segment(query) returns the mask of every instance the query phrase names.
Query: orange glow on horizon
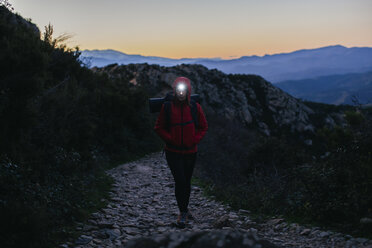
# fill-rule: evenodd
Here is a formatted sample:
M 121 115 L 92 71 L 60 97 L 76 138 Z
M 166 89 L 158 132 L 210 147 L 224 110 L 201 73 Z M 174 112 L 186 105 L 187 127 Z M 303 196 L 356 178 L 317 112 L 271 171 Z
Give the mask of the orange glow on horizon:
M 320 43 L 308 44 L 308 46 L 304 47 L 302 45 L 292 46 L 281 47 L 279 46 L 275 47 L 273 46 L 269 48 L 263 46 L 250 49 L 240 49 L 238 48 L 224 51 L 218 48 L 202 49 L 199 50 L 196 48 L 191 47 L 187 49 L 178 49 L 170 50 L 169 47 L 153 48 L 137 48 L 129 49 L 125 47 L 121 47 L 115 48 L 107 46 L 102 46 L 80 47 L 81 50 L 96 50 L 94 49 L 101 50 L 112 49 L 130 55 L 137 55 L 158 57 L 162 57 L 174 59 L 189 58 L 211 58 L 232 59 L 239 58 L 243 56 L 260 56 L 277 54 L 282 53 L 289 53 L 293 52 L 297 50 L 308 49 L 314 49 L 327 46 L 340 45 L 347 47 L 372 47 L 372 44 L 368 44 L 360 43 L 357 45 L 354 44 L 340 43 L 330 41 L 329 43 Z
M 50 1 L 34 0 L 11 0 L 15 10 L 25 18 L 30 18 L 39 28 L 41 32 L 49 22 L 54 26 L 55 37 L 63 33 L 73 34 L 72 42 L 67 43 L 69 47 L 79 46 L 80 50 L 111 49 L 128 54 L 139 54 L 145 56 L 156 56 L 176 59 L 183 58 L 217 58 L 228 59 L 254 55 L 261 56 L 268 54 L 287 53 L 302 49 L 312 49 L 326 46 L 337 45 L 352 47 L 372 46 L 372 14 L 372 0 L 349 0 L 327 1 L 320 0 L 306 1 L 286 0 L 278 1 L 272 0 L 252 1 L 236 0 L 233 5 L 229 0 L 219 0 L 212 3 L 207 0 L 174 1 L 170 0 L 155 1 L 151 0 L 125 1 L 105 1 L 92 0 L 88 2 L 81 0 Z

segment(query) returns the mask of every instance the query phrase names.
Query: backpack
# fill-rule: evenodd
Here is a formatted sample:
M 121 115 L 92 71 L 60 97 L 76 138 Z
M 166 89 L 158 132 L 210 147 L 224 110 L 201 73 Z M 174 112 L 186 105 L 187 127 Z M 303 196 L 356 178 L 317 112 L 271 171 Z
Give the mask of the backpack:
M 170 130 L 171 124 L 171 103 L 173 96 L 174 95 L 168 94 L 167 94 L 165 98 L 164 107 L 165 115 L 166 119 L 165 121 L 166 129 L 169 130 Z M 197 108 L 196 101 L 192 99 L 190 99 L 191 108 L 191 112 L 193 120 L 188 122 L 172 124 L 175 125 L 185 125 L 190 123 L 193 122 L 195 126 L 195 128 L 196 130 L 199 126 L 198 118 L 197 113 Z

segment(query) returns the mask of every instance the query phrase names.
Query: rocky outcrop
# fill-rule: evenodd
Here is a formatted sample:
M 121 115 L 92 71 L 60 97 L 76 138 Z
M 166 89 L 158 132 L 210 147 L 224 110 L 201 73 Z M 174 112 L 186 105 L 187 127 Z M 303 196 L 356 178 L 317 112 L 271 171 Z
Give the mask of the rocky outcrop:
M 241 75 L 225 74 L 215 69 L 210 70 L 201 65 L 194 65 L 184 64 L 172 67 L 165 67 L 156 65 L 140 64 L 120 65 L 115 64 L 100 68 L 92 68 L 92 70 L 101 73 L 106 72 L 111 78 L 118 78 L 128 80 L 133 87 L 142 86 L 149 91 L 150 96 L 155 97 L 163 97 L 165 93 L 171 90 L 171 86 L 174 79 L 179 76 L 185 76 L 191 79 L 191 83 L 193 88 L 193 93 L 201 95 L 201 103 L 204 109 L 225 117 L 229 119 L 235 119 L 248 126 L 254 126 L 267 135 L 271 135 L 275 131 L 286 129 L 292 132 L 309 133 L 313 133 L 317 127 L 310 120 L 310 116 L 315 112 L 299 100 L 293 97 L 268 82 L 259 76 L 253 75 Z M 328 123 L 330 125 L 335 122 L 331 116 L 327 116 L 327 121 L 324 117 L 324 124 Z

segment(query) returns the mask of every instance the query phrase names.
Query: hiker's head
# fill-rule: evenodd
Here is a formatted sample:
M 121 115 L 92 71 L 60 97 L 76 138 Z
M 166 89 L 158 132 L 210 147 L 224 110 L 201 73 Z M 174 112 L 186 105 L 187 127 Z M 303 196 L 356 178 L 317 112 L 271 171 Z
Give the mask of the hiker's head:
M 176 87 L 176 97 L 179 99 L 177 100 L 184 101 L 186 99 L 187 93 L 187 86 L 186 84 L 181 82 L 182 83 L 178 83 L 178 85 Z
M 178 101 L 182 101 L 181 102 L 186 100 L 187 103 L 190 103 L 191 90 L 191 86 L 190 81 L 188 78 L 184 77 L 179 77 L 174 81 L 173 86 L 175 97 Z

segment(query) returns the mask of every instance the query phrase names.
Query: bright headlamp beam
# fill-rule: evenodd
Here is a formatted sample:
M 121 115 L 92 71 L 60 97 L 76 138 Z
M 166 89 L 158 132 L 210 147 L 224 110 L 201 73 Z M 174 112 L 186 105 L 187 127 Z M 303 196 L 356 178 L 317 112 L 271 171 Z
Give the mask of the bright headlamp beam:
M 180 91 L 185 91 L 186 87 L 185 84 L 181 83 L 177 85 L 177 90 Z

